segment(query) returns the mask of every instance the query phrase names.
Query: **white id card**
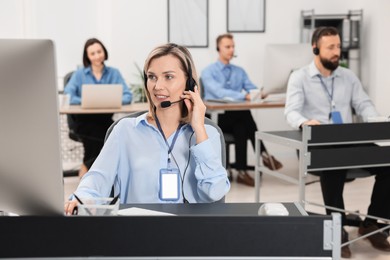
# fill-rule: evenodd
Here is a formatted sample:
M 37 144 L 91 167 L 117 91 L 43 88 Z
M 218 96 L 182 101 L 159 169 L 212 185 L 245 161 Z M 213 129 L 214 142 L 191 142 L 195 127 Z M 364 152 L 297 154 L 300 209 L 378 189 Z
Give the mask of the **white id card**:
M 179 198 L 180 182 L 180 178 L 178 169 L 161 169 L 160 172 L 160 189 L 159 194 L 160 200 L 167 201 L 177 201 Z

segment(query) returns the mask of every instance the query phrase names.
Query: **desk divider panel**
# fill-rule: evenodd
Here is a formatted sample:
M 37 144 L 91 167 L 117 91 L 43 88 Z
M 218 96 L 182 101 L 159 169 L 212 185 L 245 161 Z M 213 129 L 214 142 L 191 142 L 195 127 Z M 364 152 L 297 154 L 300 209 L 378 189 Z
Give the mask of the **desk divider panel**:
M 280 216 L 276 217 L 264 216 L 242 217 L 204 216 L 198 217 L 186 216 L 126 217 L 0 217 L 1 234 L 0 239 L 0 257 L 85 257 L 89 256 L 122 257 L 201 257 L 247 257 L 263 256 L 274 257 L 293 257 L 332 258 L 332 250 L 324 250 L 324 221 L 332 220 L 331 216 Z
M 373 141 L 386 140 L 390 140 L 390 122 L 373 122 L 371 123 L 363 123 L 341 124 L 319 125 L 310 127 L 311 134 L 310 132 L 311 137 L 308 137 L 308 145 L 319 143 L 331 143 L 354 142 Z
M 385 166 L 390 166 L 390 146 L 374 146 L 366 145 L 368 146 L 359 145 L 353 147 L 349 146 L 335 146 L 327 146 L 315 147 L 311 150 L 309 146 L 310 157 L 310 161 L 307 167 L 308 170 L 312 170 L 328 168 L 361 168 L 380 165 Z

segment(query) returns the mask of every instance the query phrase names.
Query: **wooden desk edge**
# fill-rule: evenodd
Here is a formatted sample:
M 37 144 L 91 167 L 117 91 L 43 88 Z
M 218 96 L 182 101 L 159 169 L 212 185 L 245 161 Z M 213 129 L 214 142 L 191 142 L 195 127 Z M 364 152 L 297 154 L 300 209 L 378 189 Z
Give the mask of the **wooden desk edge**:
M 204 101 L 205 104 L 208 110 L 243 110 L 250 109 L 269 108 L 281 108 L 285 106 L 285 102 L 250 102 L 230 103 L 222 103 L 216 102 Z

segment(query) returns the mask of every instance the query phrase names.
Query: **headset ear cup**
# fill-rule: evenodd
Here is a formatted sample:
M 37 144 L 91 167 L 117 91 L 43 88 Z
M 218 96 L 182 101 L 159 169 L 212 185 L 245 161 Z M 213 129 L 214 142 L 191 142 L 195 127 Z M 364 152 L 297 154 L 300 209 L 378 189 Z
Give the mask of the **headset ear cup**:
M 143 72 L 144 85 L 146 89 L 147 87 L 147 76 L 145 72 Z
M 219 51 L 219 47 L 217 45 L 216 49 L 218 53 Z
M 313 50 L 313 54 L 315 55 L 319 55 L 320 51 L 318 47 L 314 47 Z
M 187 79 L 186 84 L 186 90 L 193 91 L 194 93 L 194 89 L 196 85 L 196 81 L 191 77 L 192 78 Z

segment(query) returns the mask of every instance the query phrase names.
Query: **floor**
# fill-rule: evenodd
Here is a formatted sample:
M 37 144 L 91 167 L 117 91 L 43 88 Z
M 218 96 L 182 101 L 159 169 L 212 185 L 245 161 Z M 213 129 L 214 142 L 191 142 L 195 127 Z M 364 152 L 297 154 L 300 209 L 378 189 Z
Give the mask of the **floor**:
M 268 175 L 263 175 L 260 192 L 260 202 L 291 202 L 298 201 L 298 189 L 296 185 L 285 182 Z M 345 184 L 345 188 L 344 195 L 346 208 L 365 214 L 368 205 L 374 179 L 373 177 L 369 177 L 355 180 Z M 352 253 L 352 259 L 390 260 L 390 253 L 381 252 L 373 248 L 367 240 L 358 240 L 350 245 Z M 238 184 L 233 180 L 230 191 L 226 197 L 226 202 L 255 202 L 254 188 Z M 306 200 L 317 203 L 322 203 L 322 198 L 319 184 L 316 177 L 309 176 L 309 180 L 314 182 L 306 187 Z M 284 166 L 281 171 L 291 176 L 297 176 L 298 168 L 296 157 L 292 156 L 288 156 L 278 155 L 278 159 L 281 160 Z M 78 177 L 68 177 L 64 179 L 65 187 L 65 199 L 76 189 L 78 182 Z M 324 213 L 324 209 L 318 206 L 306 205 L 306 210 L 318 213 Z M 354 239 L 358 236 L 356 227 L 347 227 L 350 239 Z

